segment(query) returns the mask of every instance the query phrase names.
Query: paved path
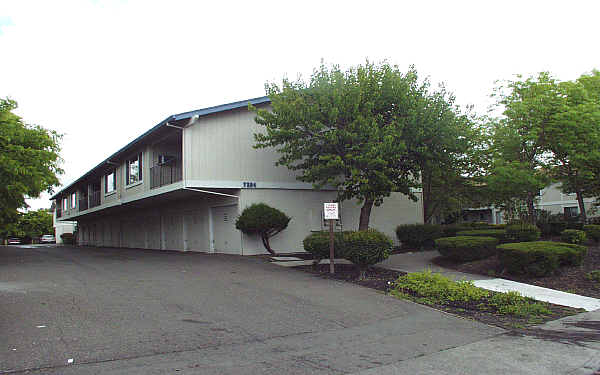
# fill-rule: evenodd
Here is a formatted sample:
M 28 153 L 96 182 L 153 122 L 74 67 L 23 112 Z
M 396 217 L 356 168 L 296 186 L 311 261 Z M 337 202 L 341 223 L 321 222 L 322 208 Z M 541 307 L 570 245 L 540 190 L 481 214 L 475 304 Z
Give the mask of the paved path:
M 593 298 L 522 283 L 509 280 L 459 272 L 441 267 L 431 261 L 440 255 L 437 251 L 423 251 L 425 252 L 406 253 L 393 255 L 383 262 L 377 265 L 387 268 L 405 272 L 418 272 L 429 270 L 433 272 L 442 274 L 453 279 L 457 279 L 472 280 L 476 286 L 489 290 L 501 292 L 512 291 L 518 291 L 523 295 L 541 301 L 577 308 L 581 308 L 587 311 L 592 311 L 600 309 L 600 300 Z
M 352 284 L 323 278 L 307 273 L 270 264 L 263 258 L 125 249 L 93 248 L 72 248 L 66 246 L 30 248 L 0 247 L 0 373 L 57 374 L 332 374 L 351 373 L 469 344 L 504 333 L 502 329 L 463 319 Z
M 35 248 L 0 247 L 0 373 L 50 375 L 261 374 L 507 374 L 593 374 L 599 357 L 597 315 L 572 317 L 573 325 L 561 324 L 527 337 L 507 333 L 503 330 L 388 296 L 369 289 L 270 264 L 262 258 L 122 249 L 53 247 Z M 572 328 L 582 332 L 568 333 Z

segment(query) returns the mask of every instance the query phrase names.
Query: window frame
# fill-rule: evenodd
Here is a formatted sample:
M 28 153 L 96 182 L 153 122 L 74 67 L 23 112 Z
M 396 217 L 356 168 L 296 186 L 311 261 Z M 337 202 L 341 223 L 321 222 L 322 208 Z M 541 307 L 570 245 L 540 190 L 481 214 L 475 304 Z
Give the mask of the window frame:
M 143 151 L 138 153 L 133 157 L 128 158 L 125 163 L 125 171 L 126 187 L 130 187 L 143 183 Z M 138 164 L 137 179 L 136 181 L 131 182 L 131 166 L 135 160 Z
M 71 209 L 75 209 L 77 206 L 77 193 L 75 192 L 71 194 L 70 195 L 70 200 L 69 198 L 70 203 L 70 207 Z
M 62 201 L 62 209 L 63 211 L 67 211 L 68 209 L 68 198 L 63 198 Z
M 104 194 L 106 195 L 110 195 L 115 193 L 116 192 L 117 182 L 117 176 L 116 169 L 112 169 L 110 172 L 105 174 L 104 177 Z M 112 183 L 111 190 L 109 190 L 109 182 L 108 178 L 111 174 L 112 176 Z

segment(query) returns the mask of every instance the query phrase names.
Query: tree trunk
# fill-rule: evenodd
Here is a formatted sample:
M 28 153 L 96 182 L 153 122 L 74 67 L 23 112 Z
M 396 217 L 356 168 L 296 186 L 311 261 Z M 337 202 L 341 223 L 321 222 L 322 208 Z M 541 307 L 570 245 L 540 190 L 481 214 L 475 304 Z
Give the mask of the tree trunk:
M 587 222 L 587 216 L 585 208 L 585 204 L 584 204 L 582 192 L 580 190 L 576 190 L 576 195 L 579 207 L 581 220 L 585 225 Z
M 530 192 L 529 192 L 527 196 L 527 207 L 529 219 L 528 221 L 532 224 L 535 225 L 536 220 L 535 215 L 534 198 L 534 194 Z
M 278 255 L 277 254 L 270 246 L 269 240 L 269 236 L 265 234 L 261 234 L 261 238 L 264 246 L 269 253 L 274 256 Z
M 359 222 L 359 231 L 361 231 L 368 230 L 369 226 L 370 216 L 371 210 L 373 206 L 374 201 L 371 199 L 366 199 L 361 209 L 360 217 Z

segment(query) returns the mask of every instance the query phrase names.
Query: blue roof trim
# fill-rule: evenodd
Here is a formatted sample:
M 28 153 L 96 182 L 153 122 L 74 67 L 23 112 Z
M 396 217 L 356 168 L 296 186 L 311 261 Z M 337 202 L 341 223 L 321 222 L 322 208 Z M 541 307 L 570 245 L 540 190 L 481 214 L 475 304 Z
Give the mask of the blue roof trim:
M 111 159 L 125 152 L 137 144 L 146 137 L 165 125 L 169 122 L 177 121 L 191 118 L 195 116 L 201 117 L 207 115 L 231 110 L 246 107 L 250 104 L 257 105 L 271 102 L 267 95 L 262 97 L 259 97 L 235 102 L 206 108 L 182 113 L 170 116 L 153 127 L 123 147 L 80 177 L 62 189 L 51 197 L 50 199 L 55 199 L 64 192 L 90 175 L 99 168 L 106 166 Z

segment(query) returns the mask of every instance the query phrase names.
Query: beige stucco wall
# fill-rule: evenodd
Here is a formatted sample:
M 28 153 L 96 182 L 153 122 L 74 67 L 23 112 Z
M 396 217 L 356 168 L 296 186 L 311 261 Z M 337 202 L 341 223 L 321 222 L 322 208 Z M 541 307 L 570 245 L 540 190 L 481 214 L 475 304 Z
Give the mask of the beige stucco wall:
M 310 188 L 309 184 L 299 183 L 292 172 L 285 167 L 276 167 L 277 153 L 272 149 L 254 149 L 254 133 L 264 130 L 254 120 L 255 114 L 245 109 L 238 109 L 201 118 L 184 130 L 184 158 L 186 179 L 194 186 L 194 181 L 211 182 L 233 182 L 237 184 L 243 181 L 258 182 L 258 183 L 269 182 L 286 183 L 295 186 L 303 185 Z
M 330 191 L 296 190 L 282 189 L 242 189 L 240 200 L 240 211 L 251 204 L 263 202 L 284 212 L 292 218 L 287 229 L 271 239 L 271 245 L 275 250 L 283 252 L 294 252 L 303 251 L 302 240 L 311 232 L 325 229 L 322 222 L 323 203 L 333 201 L 337 193 Z M 385 233 L 396 243 L 395 229 L 399 224 L 423 223 L 423 216 L 421 200 L 414 202 L 404 195 L 399 193 L 393 193 L 390 197 L 386 198 L 381 206 L 373 207 L 370 219 L 370 227 L 377 229 Z M 340 204 L 341 224 L 336 230 L 357 230 L 359 221 L 361 207 L 357 201 L 345 201 Z M 245 255 L 266 253 L 258 236 L 251 236 L 243 235 L 243 250 Z

